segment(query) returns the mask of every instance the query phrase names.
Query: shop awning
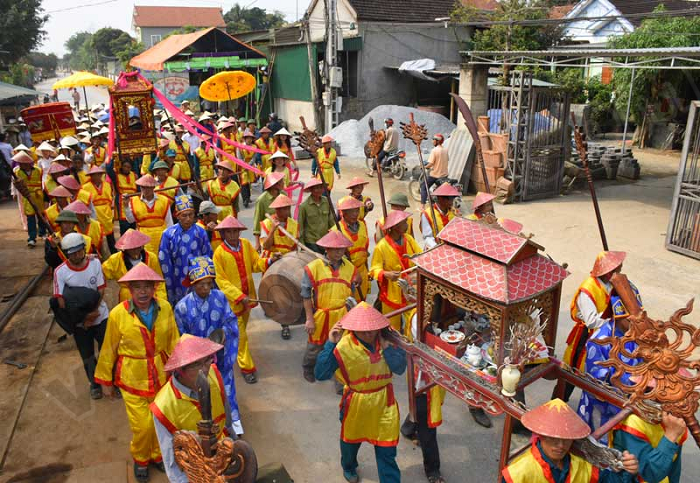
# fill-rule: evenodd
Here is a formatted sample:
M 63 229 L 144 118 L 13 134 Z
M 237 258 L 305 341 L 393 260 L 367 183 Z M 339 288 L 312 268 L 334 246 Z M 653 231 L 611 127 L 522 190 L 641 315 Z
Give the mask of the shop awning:
M 224 57 L 198 57 L 185 61 L 173 61 L 164 63 L 164 70 L 171 72 L 180 72 L 192 70 L 206 70 L 210 68 L 219 69 L 238 69 L 250 67 L 268 66 L 267 59 L 263 58 L 257 59 L 242 59 L 237 56 L 226 56 Z
M 0 101 L 6 100 L 18 97 L 26 96 L 30 96 L 34 97 L 42 94 L 34 90 L 19 86 L 2 82 L 0 82 Z
M 175 58 L 187 50 L 187 54 L 191 55 L 193 59 L 184 59 L 190 61 L 211 60 L 229 57 L 236 57 L 247 60 L 256 59 L 264 59 L 265 55 L 260 51 L 219 29 L 213 27 L 193 33 L 169 36 L 149 49 L 130 60 L 130 65 L 143 70 L 158 71 L 164 70 L 166 62 L 171 61 L 178 62 L 183 61 L 182 57 Z M 210 58 L 201 55 L 211 54 Z

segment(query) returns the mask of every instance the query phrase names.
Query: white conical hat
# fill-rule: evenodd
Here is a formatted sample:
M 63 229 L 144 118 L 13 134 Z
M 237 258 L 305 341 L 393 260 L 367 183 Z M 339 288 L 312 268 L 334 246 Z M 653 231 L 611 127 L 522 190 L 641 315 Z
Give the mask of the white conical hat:
M 284 128 L 281 129 L 274 133 L 274 136 L 283 135 L 292 136 L 291 133 Z
M 50 151 L 55 153 L 56 151 L 54 147 L 46 141 L 44 141 L 38 146 L 37 150 L 42 151 L 40 150 L 45 150 Z

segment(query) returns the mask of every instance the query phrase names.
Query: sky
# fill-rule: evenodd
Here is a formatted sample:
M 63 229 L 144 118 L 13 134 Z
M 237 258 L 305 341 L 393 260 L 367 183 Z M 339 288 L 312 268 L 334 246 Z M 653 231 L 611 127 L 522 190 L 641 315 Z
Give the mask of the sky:
M 49 15 L 49 19 L 43 28 L 47 33 L 42 45 L 36 50 L 46 53 L 54 53 L 61 57 L 67 52 L 63 44 L 75 33 L 81 31 L 94 32 L 104 27 L 118 28 L 128 32 L 131 36 L 135 35 L 131 28 L 133 5 L 153 5 L 221 7 L 225 14 L 237 1 L 197 0 L 80 0 L 43 0 L 44 13 Z M 296 10 L 298 5 L 299 16 L 303 15 L 304 10 L 311 0 L 239 0 L 238 3 L 243 6 L 253 6 L 270 10 L 278 10 L 285 14 L 287 22 L 296 20 Z

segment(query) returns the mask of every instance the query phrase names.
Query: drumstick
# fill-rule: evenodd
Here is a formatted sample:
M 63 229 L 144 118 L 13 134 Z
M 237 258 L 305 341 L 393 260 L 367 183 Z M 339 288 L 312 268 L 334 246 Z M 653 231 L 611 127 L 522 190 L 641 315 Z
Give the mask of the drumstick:
M 286 236 L 292 240 L 296 244 L 298 248 L 311 254 L 318 258 L 323 260 L 327 263 L 329 263 L 327 259 L 322 255 L 312 250 L 306 246 L 300 241 L 279 224 L 278 224 L 277 228 Z M 274 225 L 275 221 L 269 214 L 265 214 L 266 218 L 270 220 Z
M 257 299 L 249 299 L 249 302 L 254 303 L 259 303 L 274 304 L 274 302 L 273 301 Z

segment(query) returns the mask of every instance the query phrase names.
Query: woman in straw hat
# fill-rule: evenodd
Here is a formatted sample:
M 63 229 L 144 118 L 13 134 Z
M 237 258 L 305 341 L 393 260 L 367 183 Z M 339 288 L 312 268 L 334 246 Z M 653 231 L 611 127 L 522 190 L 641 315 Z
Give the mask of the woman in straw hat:
M 328 380 L 334 375 L 345 385 L 340 406 L 341 430 L 340 434 L 341 462 L 344 477 L 349 483 L 359 482 L 357 454 L 362 442 L 373 444 L 380 483 L 400 483 L 400 471 L 396 462 L 396 448 L 399 437 L 399 408 L 393 392 L 392 378 L 394 374 L 403 374 L 406 368 L 406 353 L 401 349 L 393 346 L 381 335 L 390 325 L 389 320 L 365 302 L 361 302 L 336 323 L 333 327 L 315 365 L 315 377 L 319 380 Z

